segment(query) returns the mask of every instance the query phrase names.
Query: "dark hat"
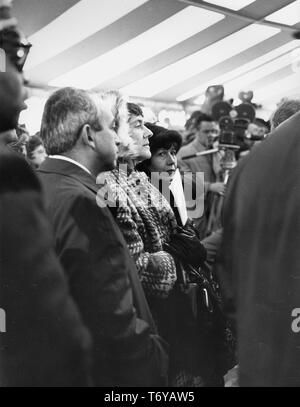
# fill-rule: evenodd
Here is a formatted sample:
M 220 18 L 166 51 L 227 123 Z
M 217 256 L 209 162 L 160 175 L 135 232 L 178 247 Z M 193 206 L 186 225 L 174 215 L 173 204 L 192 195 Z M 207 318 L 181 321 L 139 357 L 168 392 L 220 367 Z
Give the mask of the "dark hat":
M 153 134 L 151 138 L 150 136 L 149 142 L 151 154 L 154 154 L 158 149 L 163 148 L 169 149 L 174 144 L 177 153 L 182 144 L 182 137 L 178 131 L 174 130 L 170 130 L 152 123 L 146 122 L 145 125 Z

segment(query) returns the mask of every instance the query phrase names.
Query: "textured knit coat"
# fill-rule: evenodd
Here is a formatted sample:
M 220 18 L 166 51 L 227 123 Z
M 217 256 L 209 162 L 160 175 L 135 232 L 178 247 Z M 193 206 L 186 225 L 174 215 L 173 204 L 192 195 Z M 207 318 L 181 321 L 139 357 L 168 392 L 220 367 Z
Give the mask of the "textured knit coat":
M 99 185 L 103 185 L 106 179 L 108 193 L 110 196 L 110 207 L 121 230 L 124 236 L 131 254 L 137 267 L 141 281 L 147 295 L 157 297 L 166 297 L 174 286 L 176 279 L 176 266 L 173 257 L 163 249 L 163 245 L 170 240 L 171 235 L 175 232 L 177 224 L 174 214 L 168 202 L 156 188 L 149 181 L 145 173 L 134 171 L 129 173 L 120 167 L 120 170 L 116 170 L 102 174 L 97 181 Z

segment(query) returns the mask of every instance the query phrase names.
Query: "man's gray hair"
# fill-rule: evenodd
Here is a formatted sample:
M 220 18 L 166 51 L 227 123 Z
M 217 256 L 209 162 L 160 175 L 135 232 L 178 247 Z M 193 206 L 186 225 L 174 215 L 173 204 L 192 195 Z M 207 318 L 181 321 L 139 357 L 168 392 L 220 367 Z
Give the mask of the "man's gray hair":
M 49 98 L 46 103 L 43 114 L 40 133 L 40 136 L 44 143 L 47 153 L 51 155 L 64 153 L 71 150 L 75 145 L 79 137 L 82 128 L 86 123 L 96 130 L 102 130 L 101 122 L 102 116 L 101 107 L 101 103 L 95 100 L 96 96 L 90 92 L 70 87 L 66 87 L 55 91 Z
M 300 111 L 300 99 L 284 99 L 279 105 L 275 111 L 272 115 L 270 119 L 271 125 L 271 130 L 273 130 L 290 117 L 292 116 L 299 111 Z

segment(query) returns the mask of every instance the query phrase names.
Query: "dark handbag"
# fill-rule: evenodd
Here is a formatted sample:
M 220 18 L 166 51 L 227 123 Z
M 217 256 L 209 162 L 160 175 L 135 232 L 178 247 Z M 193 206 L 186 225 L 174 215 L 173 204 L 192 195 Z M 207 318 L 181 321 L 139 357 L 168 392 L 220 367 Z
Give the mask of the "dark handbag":
M 218 288 L 218 286 L 208 268 L 205 267 L 197 269 L 188 264 L 177 261 L 177 282 L 168 299 L 166 311 L 169 319 L 165 318 L 166 328 L 170 338 L 167 338 L 173 346 L 175 353 L 181 352 L 176 359 L 183 361 L 189 358 L 191 366 L 195 362 L 195 367 L 200 364 L 208 366 L 213 358 L 218 371 L 224 374 L 236 364 L 235 350 L 236 346 L 235 338 L 233 337 L 229 322 L 222 311 L 221 304 L 221 297 Z M 186 346 L 186 351 L 182 350 L 182 344 Z
M 188 328 L 197 330 L 208 334 L 213 327 L 216 312 L 219 312 L 219 298 L 214 283 L 210 278 L 205 270 L 201 268 L 197 269 L 188 264 L 184 264 L 181 262 L 177 262 L 177 280 L 176 285 L 171 295 L 177 303 L 176 308 L 180 308 L 179 313 L 184 322 L 184 325 Z
M 179 258 L 172 245 L 165 244 L 165 250 L 169 252 L 174 258 L 176 263 L 177 281 L 174 289 L 171 295 L 176 297 L 176 301 L 181 305 L 180 313 L 184 315 L 184 319 L 189 326 L 199 327 L 205 323 L 210 324 L 213 322 L 213 315 L 219 307 L 220 303 L 220 298 L 218 294 L 217 287 L 208 268 L 207 268 L 203 262 L 201 268 L 196 268 L 186 262 L 182 261 L 182 257 Z M 175 308 L 180 308 L 177 304 Z

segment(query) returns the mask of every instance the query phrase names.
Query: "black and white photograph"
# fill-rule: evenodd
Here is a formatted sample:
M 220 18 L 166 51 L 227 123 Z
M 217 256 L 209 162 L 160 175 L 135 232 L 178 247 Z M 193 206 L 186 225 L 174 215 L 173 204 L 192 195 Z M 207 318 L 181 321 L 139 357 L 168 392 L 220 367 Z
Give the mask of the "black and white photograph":
M 89 387 L 100 389 L 99 402 L 126 405 L 155 403 L 200 404 L 203 388 L 227 389 L 300 387 L 300 0 L 0 0 L 0 388 Z

